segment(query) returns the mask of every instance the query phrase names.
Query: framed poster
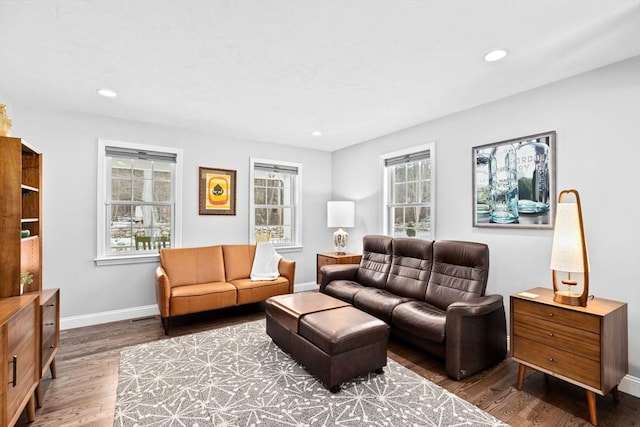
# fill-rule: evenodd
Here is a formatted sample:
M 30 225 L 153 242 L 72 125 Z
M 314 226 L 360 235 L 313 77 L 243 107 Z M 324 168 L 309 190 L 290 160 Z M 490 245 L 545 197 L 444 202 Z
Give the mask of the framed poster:
M 544 133 L 473 147 L 472 151 L 473 169 L 473 227 L 525 228 L 552 228 L 555 214 L 556 194 L 555 184 L 556 178 L 556 131 Z
M 199 215 L 236 215 L 236 171 L 233 170 L 199 167 Z

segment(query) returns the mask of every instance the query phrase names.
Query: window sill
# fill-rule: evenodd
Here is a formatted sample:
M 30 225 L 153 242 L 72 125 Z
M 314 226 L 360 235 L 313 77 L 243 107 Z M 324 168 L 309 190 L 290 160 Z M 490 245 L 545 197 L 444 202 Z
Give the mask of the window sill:
M 274 249 L 279 253 L 283 253 L 302 252 L 303 250 L 303 246 L 301 245 L 294 245 L 292 246 L 282 246 L 280 247 L 274 246 Z
M 159 262 L 159 254 L 154 253 L 152 254 L 138 255 L 120 256 L 116 256 L 97 258 L 94 261 L 97 266 L 115 265 L 131 264 L 150 263 L 155 263 Z

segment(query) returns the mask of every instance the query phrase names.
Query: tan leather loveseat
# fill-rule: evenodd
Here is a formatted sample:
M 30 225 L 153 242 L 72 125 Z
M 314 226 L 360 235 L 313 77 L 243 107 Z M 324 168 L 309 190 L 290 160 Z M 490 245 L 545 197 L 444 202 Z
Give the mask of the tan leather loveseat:
M 263 301 L 269 297 L 293 292 L 295 269 L 295 262 L 282 258 L 278 266 L 280 277 L 274 280 L 260 281 L 251 281 L 250 277 L 256 245 L 217 245 L 213 246 L 190 248 L 165 248 L 160 251 L 160 265 L 156 270 L 156 296 L 165 333 L 168 334 L 170 317 L 227 307 Z

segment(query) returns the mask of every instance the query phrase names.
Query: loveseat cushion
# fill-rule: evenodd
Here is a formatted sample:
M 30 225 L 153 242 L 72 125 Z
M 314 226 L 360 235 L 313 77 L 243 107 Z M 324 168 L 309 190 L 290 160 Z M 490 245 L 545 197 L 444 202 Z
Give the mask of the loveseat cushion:
M 226 281 L 230 282 L 234 280 L 249 278 L 250 276 L 256 249 L 256 245 L 223 245 L 222 248 L 224 256 L 224 265 Z
M 425 240 L 412 238 L 394 238 L 393 243 L 393 256 L 386 288 L 385 289 L 394 294 L 424 301 L 428 282 L 432 266 L 433 242 L 429 240 Z
M 435 241 L 433 245 L 433 265 L 427 288 L 425 301 L 445 311 L 451 303 L 468 300 L 484 295 L 488 277 L 489 263 L 489 250 L 486 244 L 476 242 L 450 241 Z
M 394 326 L 419 337 L 435 342 L 439 343 L 443 342 L 445 338 L 446 312 L 430 304 L 420 301 L 411 301 L 397 305 L 393 311 L 391 320 Z
M 236 287 L 229 283 L 225 282 L 213 282 L 211 283 L 205 283 L 179 286 L 171 288 L 171 294 L 170 315 L 173 316 L 204 311 L 237 305 L 236 304 Z
M 372 288 L 364 288 L 355 295 L 353 303 L 355 307 L 371 314 L 386 322 L 391 322 L 392 312 L 397 305 L 411 300 L 410 298 L 399 296 L 382 289 Z
M 322 292 L 328 295 L 332 296 L 348 303 L 353 304 L 354 298 L 357 293 L 366 288 L 359 283 L 349 280 L 333 280 L 328 285 L 321 289 Z
M 392 254 L 392 238 L 387 236 L 375 235 L 369 235 L 363 237 L 363 253 L 360 265 L 356 275 L 356 281 L 367 287 L 385 288 L 391 264 Z
M 249 278 L 233 280 L 231 282 L 237 289 L 237 304 L 239 305 L 263 301 L 272 296 L 286 294 L 289 292 L 289 280 L 281 276 L 274 280 L 262 281 L 253 281 Z
M 160 251 L 161 264 L 171 281 L 171 287 L 177 287 L 181 286 L 225 281 L 225 271 L 223 257 L 222 246 L 213 246 L 193 248 L 166 248 Z

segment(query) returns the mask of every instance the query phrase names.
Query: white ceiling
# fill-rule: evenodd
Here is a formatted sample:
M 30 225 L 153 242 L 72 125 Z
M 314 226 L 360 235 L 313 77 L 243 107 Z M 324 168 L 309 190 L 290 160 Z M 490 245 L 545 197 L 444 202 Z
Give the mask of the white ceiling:
M 23 105 L 81 112 L 175 126 L 226 136 L 273 142 L 332 151 L 640 54 L 640 0 L 598 0 L 372 1 L 210 1 L 0 0 L 0 95 Z M 511 51 L 503 61 L 488 63 L 482 60 L 484 53 L 501 46 Z M 103 86 L 113 89 L 120 95 L 113 99 L 101 98 L 95 91 Z M 322 137 L 310 136 L 312 130 L 322 130 Z

